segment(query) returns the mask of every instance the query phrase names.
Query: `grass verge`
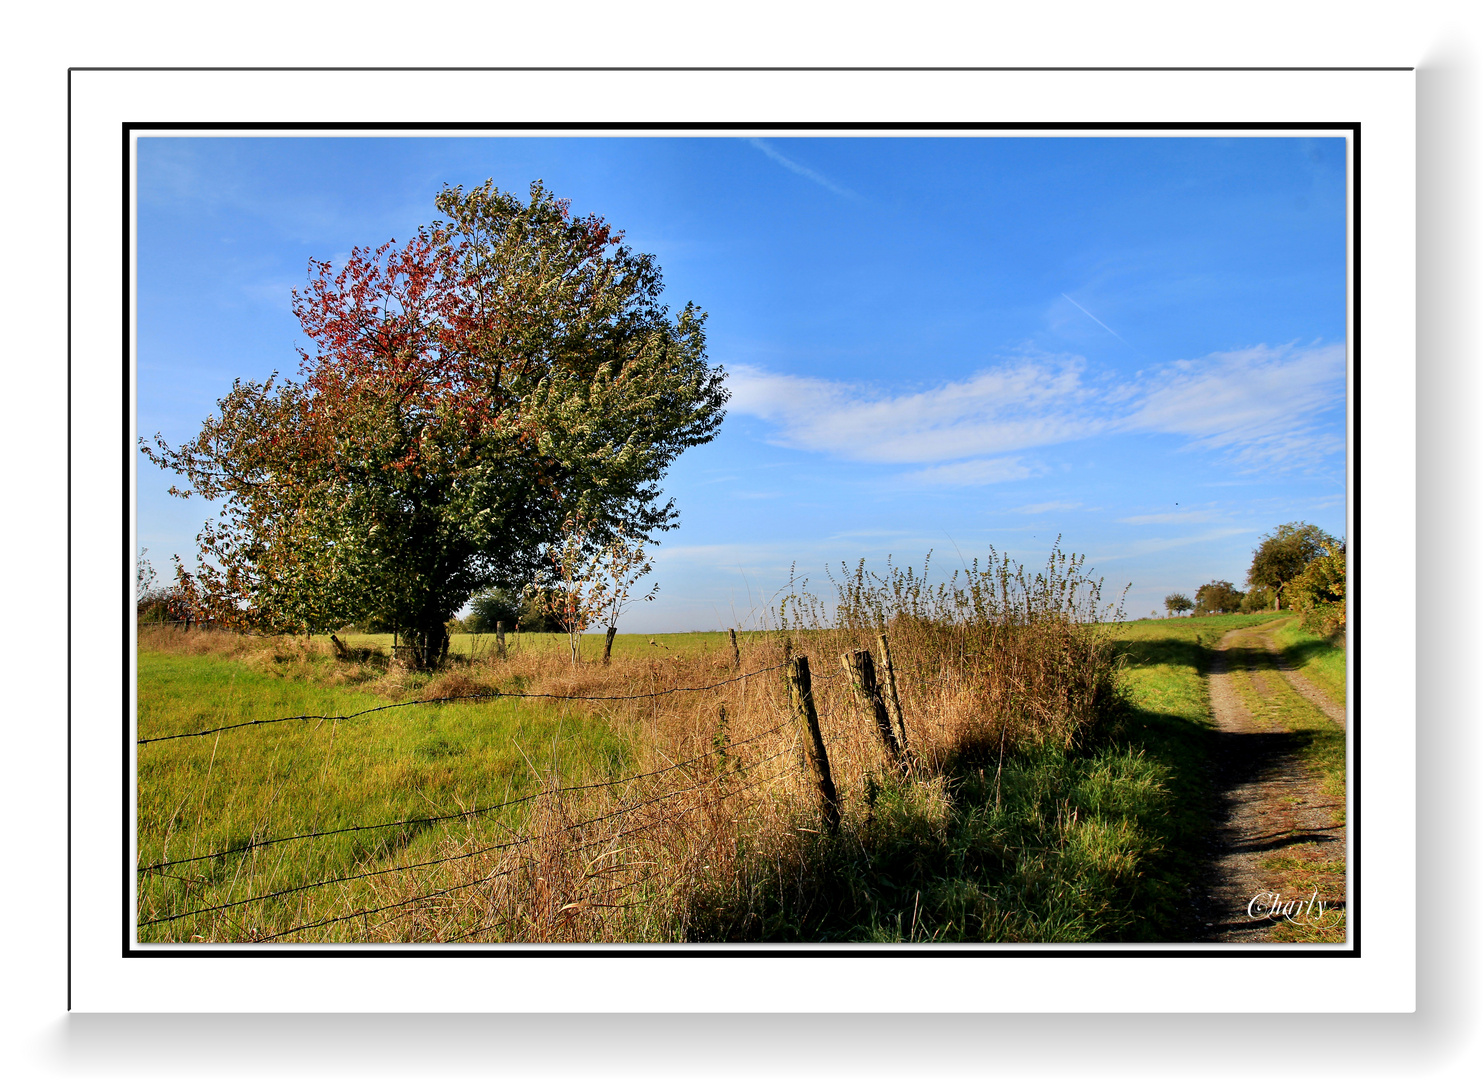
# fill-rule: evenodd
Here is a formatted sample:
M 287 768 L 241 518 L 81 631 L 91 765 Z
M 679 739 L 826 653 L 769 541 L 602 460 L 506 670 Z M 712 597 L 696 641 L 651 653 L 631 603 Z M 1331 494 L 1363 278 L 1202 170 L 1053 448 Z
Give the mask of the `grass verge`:
M 1342 637 L 1323 637 L 1302 629 L 1296 617 L 1290 617 L 1273 628 L 1273 638 L 1282 649 L 1287 661 L 1303 675 L 1315 684 L 1340 706 L 1345 706 L 1347 695 L 1347 651 Z

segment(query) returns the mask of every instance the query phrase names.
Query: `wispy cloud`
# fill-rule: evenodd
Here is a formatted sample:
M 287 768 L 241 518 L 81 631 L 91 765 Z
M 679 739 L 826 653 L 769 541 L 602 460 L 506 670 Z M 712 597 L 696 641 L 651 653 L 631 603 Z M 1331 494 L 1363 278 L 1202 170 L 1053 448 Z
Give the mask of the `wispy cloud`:
M 1118 519 L 1119 523 L 1139 525 L 1208 523 L 1223 520 L 1224 516 L 1216 512 L 1207 510 L 1192 510 L 1133 516 Z
M 969 487 L 1029 478 L 1042 473 L 1044 469 L 1025 463 L 1020 457 L 970 460 L 932 467 L 904 474 L 900 479 L 913 486 L 949 487 Z
M 1343 439 L 1327 425 L 1320 426 L 1318 418 L 1342 409 L 1346 350 L 1342 342 L 1308 347 L 1259 345 L 1243 350 L 1214 353 L 1198 360 L 1180 361 L 1160 369 L 1146 379 L 1138 402 L 1126 420 L 1127 429 L 1188 436 L 1196 447 L 1230 450 L 1237 460 L 1252 467 L 1290 467 L 1309 464 L 1343 449 Z
M 1012 508 L 1010 512 L 1034 515 L 1079 509 L 1082 504 L 1078 502 L 1070 502 L 1053 501 L 1033 504 Z
M 980 372 L 969 379 L 918 393 L 891 396 L 852 384 L 770 373 L 746 364 L 732 367 L 729 380 L 732 410 L 774 422 L 779 427 L 774 441 L 782 445 L 827 453 L 852 460 L 883 463 L 935 463 L 989 455 L 1073 440 L 1101 431 L 1106 424 L 1092 413 L 1093 395 L 1081 381 L 1082 362 L 1076 357 L 1033 357 Z
M 1030 477 L 1044 470 L 1011 453 L 1109 434 L 1165 434 L 1185 437 L 1190 448 L 1223 451 L 1235 464 L 1265 470 L 1313 467 L 1344 448 L 1335 420 L 1343 405 L 1345 347 L 1341 344 L 1260 346 L 1175 362 L 1122 381 L 1086 377 L 1086 360 L 1075 355 L 1028 354 L 1008 358 L 965 379 L 918 392 L 893 394 L 865 385 L 773 373 L 750 365 L 736 364 L 730 371 L 731 410 L 771 422 L 775 444 L 861 462 L 932 466 L 903 477 L 922 484 L 967 486 Z
M 836 194 L 852 199 L 858 199 L 856 193 L 835 183 L 828 178 L 814 170 L 800 164 L 785 156 L 768 143 L 760 138 L 751 138 L 750 144 L 770 158 L 789 170 L 814 182 Z
M 1254 536 L 1253 530 L 1245 527 L 1229 527 L 1210 530 L 1196 535 L 1148 538 L 1102 552 L 1089 554 L 1087 562 L 1097 566 L 1116 561 L 1131 559 L 1198 544 L 1209 543 L 1235 536 Z

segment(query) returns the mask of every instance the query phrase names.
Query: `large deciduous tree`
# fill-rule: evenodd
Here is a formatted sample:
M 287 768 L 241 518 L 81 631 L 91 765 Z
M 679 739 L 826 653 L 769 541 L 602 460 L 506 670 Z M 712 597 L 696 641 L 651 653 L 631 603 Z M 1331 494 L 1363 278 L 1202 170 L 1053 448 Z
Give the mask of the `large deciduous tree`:
M 596 546 L 619 534 L 642 537 L 675 526 L 677 513 L 658 485 L 679 452 L 712 439 L 724 414 L 724 372 L 705 357 L 704 314 L 689 303 L 674 317 L 660 301 L 662 278 L 652 256 L 633 252 L 599 216 L 573 217 L 567 205 L 535 182 L 526 201 L 488 183 L 473 190 L 445 186 L 436 203 L 445 217 L 403 245 L 355 250 L 342 267 L 312 261 L 308 287 L 294 294 L 294 310 L 313 348 L 300 354 L 299 378 L 236 383 L 194 439 L 174 449 L 158 437 L 143 453 L 189 481 L 171 493 L 221 502 L 221 517 L 203 527 L 198 588 L 219 621 L 270 630 L 315 630 L 374 618 L 406 635 L 419 665 L 433 666 L 447 654 L 446 622 L 474 593 L 493 587 L 517 589 L 532 579 L 565 520 L 581 514 Z
M 1336 543 L 1334 538 L 1315 525 L 1303 522 L 1292 522 L 1280 526 L 1263 536 L 1256 550 L 1247 577 L 1247 585 L 1251 588 L 1264 588 L 1271 591 L 1278 611 L 1282 608 L 1283 590 L 1304 571 L 1310 562 L 1322 555 L 1328 547 Z

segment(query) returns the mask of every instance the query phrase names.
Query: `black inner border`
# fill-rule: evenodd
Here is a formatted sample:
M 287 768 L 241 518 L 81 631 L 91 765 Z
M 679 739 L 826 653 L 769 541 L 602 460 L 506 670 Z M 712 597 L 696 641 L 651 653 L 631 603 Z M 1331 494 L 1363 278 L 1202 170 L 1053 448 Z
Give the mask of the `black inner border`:
M 1360 789 L 1360 622 L 1351 619 L 1349 634 L 1353 695 L 1349 705 L 1351 838 L 1347 875 L 1350 894 L 1350 948 L 1289 945 L 1253 949 L 1216 945 L 1188 945 L 1157 948 L 1112 943 L 1071 946 L 939 945 L 689 945 L 685 944 L 498 946 L 383 945 L 137 946 L 133 940 L 130 802 L 134 792 L 130 772 L 131 721 L 129 695 L 132 654 L 133 540 L 126 513 L 122 529 L 123 684 L 122 689 L 122 957 L 162 957 L 668 957 L 1070 957 L 1145 958 L 1360 957 Z M 721 130 L 916 131 L 1115 131 L 1328 130 L 1350 132 L 1352 340 L 1346 343 L 1351 358 L 1349 488 L 1352 515 L 1351 562 L 1360 560 L 1360 189 L 1361 185 L 1360 122 L 1037 122 L 781 122 L 599 122 L 189 122 L 123 122 L 122 127 L 122 387 L 131 386 L 131 232 L 133 135 L 150 131 L 487 131 L 492 133 L 530 131 L 710 131 Z M 518 71 L 1268 71 L 1413 70 L 1409 68 L 660 68 L 397 69 L 363 68 L 72 68 L 68 77 L 68 176 L 71 189 L 71 71 L 442 71 L 465 70 Z M 132 418 L 130 394 L 122 393 L 122 487 L 126 507 L 131 499 Z M 68 1005 L 71 1009 L 71 699 L 68 693 Z M 71 310 L 71 213 L 69 201 L 68 230 L 69 563 L 72 531 L 70 490 Z M 1348 590 L 1351 609 L 1359 592 L 1352 573 Z

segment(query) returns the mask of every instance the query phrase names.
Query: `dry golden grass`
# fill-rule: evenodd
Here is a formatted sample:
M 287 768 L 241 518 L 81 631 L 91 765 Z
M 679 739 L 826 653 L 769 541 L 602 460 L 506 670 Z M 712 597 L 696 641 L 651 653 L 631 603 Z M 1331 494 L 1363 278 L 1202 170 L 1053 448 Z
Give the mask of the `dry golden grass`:
M 1023 748 L 1076 745 L 1107 712 L 1114 693 L 1112 647 L 1107 635 L 1064 597 L 1031 597 L 1022 576 L 998 581 L 1005 604 L 986 610 L 944 609 L 967 594 L 940 592 L 935 603 L 841 604 L 835 619 L 797 617 L 813 599 L 805 597 L 784 629 L 746 636 L 738 672 L 729 653 L 664 651 L 575 666 L 552 649 L 511 647 L 505 655 L 456 660 L 436 677 L 410 671 L 374 652 L 338 659 L 327 641 L 152 629 L 141 631 L 141 648 L 230 657 L 264 671 L 356 687 L 395 700 L 469 697 L 500 693 L 587 700 L 572 704 L 605 720 L 632 750 L 617 782 L 571 787 L 554 775 L 516 824 L 474 817 L 403 871 L 381 869 L 334 895 L 322 889 L 312 901 L 255 924 L 246 940 L 579 942 L 686 941 L 715 910 L 728 909 L 703 935 L 742 936 L 759 917 L 747 907 L 753 897 L 803 884 L 800 875 L 823 836 L 817 792 L 803 756 L 806 733 L 792 711 L 783 669 L 789 656 L 808 655 L 818 716 L 848 837 L 872 826 L 881 786 L 899 782 L 875 724 L 856 700 L 840 656 L 867 647 L 882 666 L 876 629 L 888 627 L 913 768 L 901 800 L 916 829 L 939 829 L 949 814 L 948 774 L 966 761 L 988 767 Z

